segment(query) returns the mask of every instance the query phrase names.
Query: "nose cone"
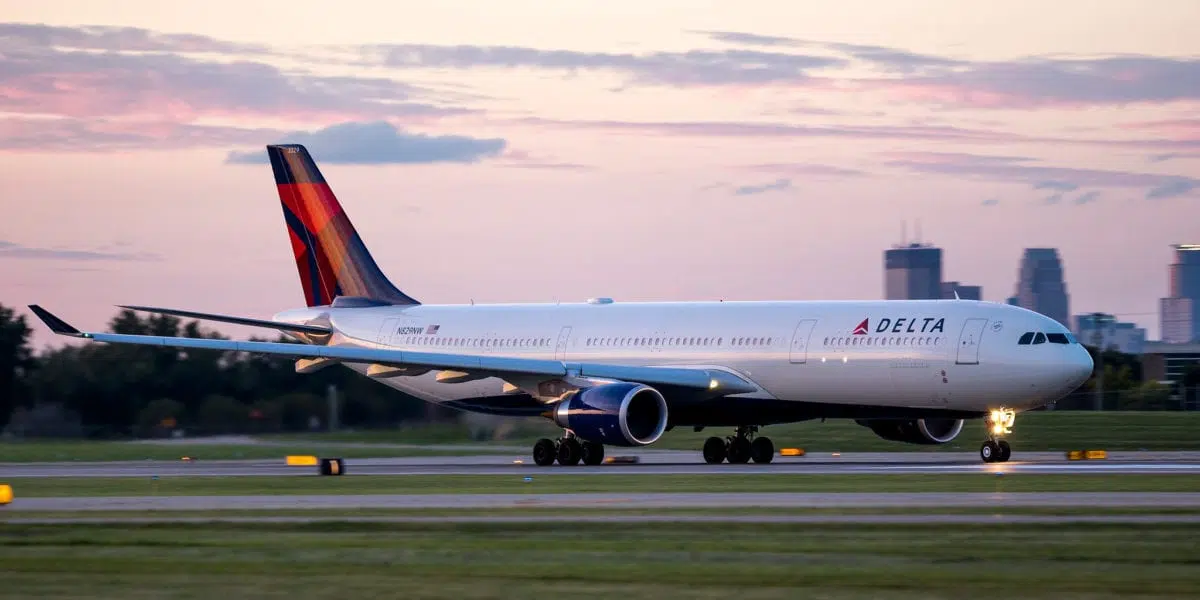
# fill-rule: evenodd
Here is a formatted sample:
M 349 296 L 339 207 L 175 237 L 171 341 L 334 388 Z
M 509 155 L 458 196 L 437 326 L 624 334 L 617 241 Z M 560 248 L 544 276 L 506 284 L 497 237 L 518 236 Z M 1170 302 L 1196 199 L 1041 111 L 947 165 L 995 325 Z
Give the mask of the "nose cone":
M 1081 345 L 1071 345 L 1067 363 L 1067 368 L 1072 386 L 1078 386 L 1082 384 L 1092 375 L 1094 368 L 1094 362 L 1089 352 Z

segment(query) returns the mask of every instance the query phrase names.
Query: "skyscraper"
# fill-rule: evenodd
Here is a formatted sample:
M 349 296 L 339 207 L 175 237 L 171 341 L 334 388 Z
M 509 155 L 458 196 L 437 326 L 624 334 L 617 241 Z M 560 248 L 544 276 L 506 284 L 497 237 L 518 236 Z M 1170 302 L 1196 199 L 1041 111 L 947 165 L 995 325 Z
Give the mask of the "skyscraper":
M 1045 315 L 1069 328 L 1069 297 L 1063 274 L 1063 267 L 1056 248 L 1027 248 L 1024 253 L 1018 272 L 1018 280 L 1015 295 L 1015 303 L 1019 306 Z
M 907 299 L 942 299 L 942 249 L 929 245 L 913 243 L 907 245 L 894 247 L 885 251 L 885 289 L 886 299 L 892 300 Z
M 1160 317 L 1162 341 L 1170 343 L 1185 343 L 1200 340 L 1200 245 L 1174 245 L 1176 260 L 1169 268 L 1169 297 L 1160 299 Z

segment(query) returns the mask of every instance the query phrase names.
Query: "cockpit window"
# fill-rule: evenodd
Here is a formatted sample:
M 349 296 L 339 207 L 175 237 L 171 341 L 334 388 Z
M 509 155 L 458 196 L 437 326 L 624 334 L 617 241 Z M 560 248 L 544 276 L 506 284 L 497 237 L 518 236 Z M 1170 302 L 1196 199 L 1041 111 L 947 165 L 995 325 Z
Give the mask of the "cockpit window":
M 1037 332 L 1032 343 L 1036 345 L 1037 344 L 1041 344 L 1046 342 L 1046 336 L 1041 332 Z
M 1069 344 L 1070 342 L 1066 334 L 1060 333 L 1048 333 L 1047 336 L 1049 342 L 1057 344 Z
M 1067 338 L 1071 344 L 1077 344 L 1079 343 L 1077 339 L 1073 334 L 1069 333 L 1065 334 Z
M 1035 336 L 1034 332 L 1027 332 L 1019 338 L 1018 345 L 1029 345 Z

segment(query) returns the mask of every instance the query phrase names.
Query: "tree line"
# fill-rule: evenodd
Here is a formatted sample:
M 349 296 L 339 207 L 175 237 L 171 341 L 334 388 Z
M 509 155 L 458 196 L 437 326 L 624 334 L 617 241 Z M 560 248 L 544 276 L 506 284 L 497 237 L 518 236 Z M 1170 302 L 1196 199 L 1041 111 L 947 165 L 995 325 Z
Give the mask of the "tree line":
M 25 317 L 0 304 L 0 429 L 16 435 L 116 437 L 161 435 L 179 427 L 192 434 L 253 433 L 306 430 L 328 426 L 330 389 L 337 397 L 339 424 L 352 427 L 391 426 L 407 420 L 443 417 L 449 413 L 344 368 L 332 367 L 308 374 L 295 373 L 295 359 L 224 351 L 162 348 L 98 343 L 68 344 L 36 352 L 30 347 L 31 329 Z M 132 310 L 122 310 L 109 321 L 107 331 L 124 334 L 229 339 L 216 331 L 167 315 L 141 316 Z M 298 342 L 281 334 L 277 339 L 251 338 L 256 341 Z
M 275 432 L 327 427 L 329 414 L 327 396 L 332 386 L 338 398 L 339 424 L 358 428 L 392 426 L 407 420 L 443 418 L 455 414 L 387 387 L 344 368 L 334 367 L 303 375 L 295 373 L 295 359 L 231 352 L 92 343 L 54 347 L 36 353 L 30 346 L 31 329 L 24 316 L 0 304 L 0 429 L 14 434 L 103 437 L 160 435 L 178 427 L 195 434 Z M 1102 377 L 1105 410 L 1158 410 L 1200 405 L 1200 367 L 1189 369 L 1179 390 L 1172 390 L 1155 381 L 1144 381 L 1140 356 L 1106 350 L 1100 357 L 1095 348 L 1088 348 L 1104 367 L 1077 392 L 1057 403 L 1056 409 L 1093 409 L 1097 374 Z M 229 339 L 194 322 L 164 315 L 139 316 L 135 311 L 121 310 L 107 325 L 112 333 Z M 274 340 L 251 338 L 260 341 L 296 342 L 283 335 Z

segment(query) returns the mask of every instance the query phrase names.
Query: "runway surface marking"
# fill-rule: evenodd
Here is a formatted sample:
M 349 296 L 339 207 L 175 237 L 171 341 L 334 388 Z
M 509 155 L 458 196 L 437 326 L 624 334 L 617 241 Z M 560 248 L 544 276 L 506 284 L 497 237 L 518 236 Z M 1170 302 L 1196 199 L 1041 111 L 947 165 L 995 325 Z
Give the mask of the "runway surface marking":
M 437 509 L 455 508 L 494 509 L 540 506 L 557 509 L 616 508 L 766 507 L 815 508 L 888 507 L 932 508 L 945 507 L 1121 507 L 1200 508 L 1200 493 L 1126 492 L 1104 493 L 1054 492 L 1040 493 L 963 493 L 840 493 L 628 493 L 495 494 L 330 495 L 157 496 L 16 498 L 4 511 L 89 511 L 204 510 L 371 509 L 382 508 Z
M 1010 463 L 984 464 L 972 453 L 849 453 L 841 455 L 823 454 L 794 458 L 779 457 L 772 464 L 710 465 L 701 463 L 696 453 L 680 451 L 644 451 L 629 454 L 639 457 L 639 463 L 567 467 L 539 467 L 526 462 L 519 464 L 513 458 L 491 455 L 360 459 L 345 459 L 346 475 L 437 475 L 582 474 L 693 475 L 734 473 L 740 474 L 900 474 L 959 473 L 1122 473 L 1188 473 L 1200 475 L 1200 452 L 1129 452 L 1111 453 L 1106 461 L 1068 461 L 1059 453 L 1028 453 Z M 0 463 L 0 478 L 53 477 L 246 476 L 311 476 L 317 471 L 313 467 L 287 467 L 281 457 L 274 460 L 72 462 L 62 463 Z
M 21 518 L 0 520 L 0 524 L 30 525 L 65 524 L 241 523 L 250 524 L 377 523 L 442 524 L 447 523 L 666 523 L 672 522 L 781 524 L 786 523 L 815 524 L 956 524 L 967 525 L 994 524 L 998 525 L 1082 523 L 1113 524 L 1155 524 L 1168 523 L 1191 524 L 1200 523 L 1200 515 L 948 515 L 923 514 L 919 515 L 665 515 L 615 515 L 593 516 L 584 515 L 478 516 L 411 517 L 318 517 L 314 516 L 212 517 L 55 518 Z

